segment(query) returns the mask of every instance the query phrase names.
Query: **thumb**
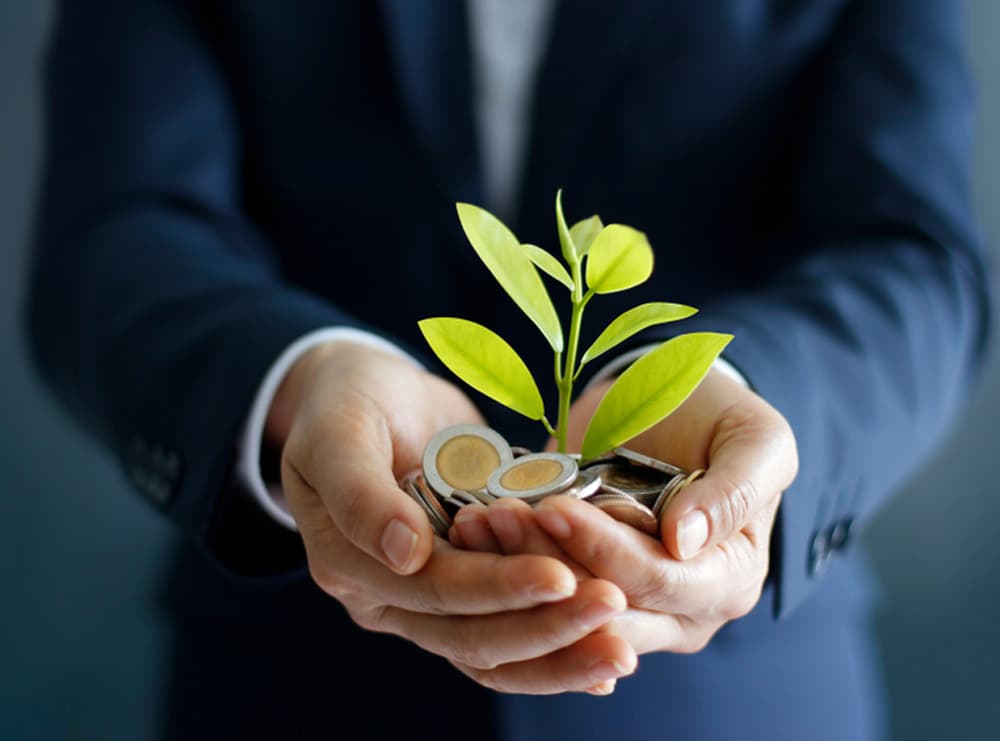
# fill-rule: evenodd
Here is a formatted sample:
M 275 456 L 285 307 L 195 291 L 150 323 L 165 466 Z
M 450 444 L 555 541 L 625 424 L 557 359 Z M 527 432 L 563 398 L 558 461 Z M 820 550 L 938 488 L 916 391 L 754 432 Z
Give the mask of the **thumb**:
M 751 518 L 771 505 L 791 483 L 797 473 L 797 457 L 794 438 L 787 423 L 775 412 L 776 419 L 761 421 L 744 418 L 723 418 L 718 425 L 710 451 L 707 471 L 678 494 L 668 507 L 661 520 L 661 536 L 665 547 L 674 557 L 683 560 L 691 558 L 707 547 L 726 540 L 746 526 Z
M 387 427 L 373 410 L 338 410 L 324 416 L 322 428 L 310 430 L 306 445 L 286 447 L 286 461 L 306 486 L 312 489 L 322 501 L 326 513 L 341 534 L 355 546 L 400 575 L 421 570 L 433 550 L 434 536 L 429 522 L 422 509 L 401 490 L 393 473 L 393 442 Z

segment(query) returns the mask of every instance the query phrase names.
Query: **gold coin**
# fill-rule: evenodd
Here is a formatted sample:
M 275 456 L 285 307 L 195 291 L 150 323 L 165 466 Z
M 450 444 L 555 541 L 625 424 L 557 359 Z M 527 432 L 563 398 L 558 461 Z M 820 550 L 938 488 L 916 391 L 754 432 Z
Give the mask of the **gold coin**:
M 544 486 L 560 477 L 565 467 L 556 461 L 545 459 L 532 459 L 508 469 L 500 478 L 500 482 L 503 487 L 515 491 L 524 491 Z
M 439 497 L 446 499 L 457 491 L 484 491 L 491 474 L 504 464 L 514 460 L 509 445 L 495 430 L 479 425 L 463 424 L 449 427 L 440 431 L 432 437 L 425 447 L 422 459 L 422 470 L 430 486 Z
M 568 455 L 542 452 L 530 454 L 517 458 L 503 465 L 492 473 L 487 482 L 487 491 L 495 497 L 513 497 L 532 503 L 548 495 L 557 493 L 572 486 L 578 475 L 579 471 L 576 461 Z
M 485 488 L 487 480 L 492 472 L 500 466 L 501 458 L 495 447 L 488 441 L 480 437 L 472 435 L 460 435 L 446 441 L 441 447 L 436 458 L 436 465 L 439 475 L 454 489 L 466 491 Z

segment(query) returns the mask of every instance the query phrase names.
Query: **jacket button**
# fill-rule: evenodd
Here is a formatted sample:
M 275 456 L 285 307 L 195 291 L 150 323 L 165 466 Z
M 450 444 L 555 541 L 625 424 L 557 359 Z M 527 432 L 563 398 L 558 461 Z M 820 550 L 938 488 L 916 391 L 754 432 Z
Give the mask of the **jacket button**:
M 165 506 L 169 501 L 173 493 L 173 489 L 169 481 L 160 476 L 152 475 L 147 477 L 146 492 L 147 496 L 157 505 L 161 507 Z
M 830 546 L 834 551 L 842 551 L 849 545 L 852 539 L 854 524 L 854 519 L 851 517 L 846 517 L 837 523 L 831 530 L 829 538 Z
M 830 542 L 828 534 L 824 529 L 816 532 L 811 540 L 809 559 L 809 569 L 811 576 L 815 578 L 821 576 L 826 570 L 829 564 L 831 553 Z

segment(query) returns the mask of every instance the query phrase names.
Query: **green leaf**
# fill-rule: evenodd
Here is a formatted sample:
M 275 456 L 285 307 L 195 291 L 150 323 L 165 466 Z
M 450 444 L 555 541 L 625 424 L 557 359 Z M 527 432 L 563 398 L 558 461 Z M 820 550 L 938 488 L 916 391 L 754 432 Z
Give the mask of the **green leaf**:
M 561 196 L 562 190 L 558 189 L 556 197 L 556 212 L 557 226 L 562 252 L 564 259 L 568 265 L 575 265 L 578 261 L 576 248 L 565 218 L 562 203 Z
M 577 222 L 570 228 L 569 232 L 576 250 L 576 253 L 580 259 L 587 254 L 595 238 L 604 226 L 599 216 L 594 215 L 589 218 Z
M 651 275 L 653 263 L 653 253 L 645 234 L 623 224 L 611 224 L 603 228 L 590 247 L 586 270 L 586 279 L 589 288 L 599 294 L 611 293 L 631 288 L 644 282 Z
M 457 318 L 440 317 L 421 320 L 418 325 L 427 342 L 443 364 L 469 385 L 487 396 L 533 420 L 540 420 L 544 415 L 544 404 L 538 388 L 527 366 L 510 345 L 497 334 L 477 323 Z
M 605 395 L 594 414 L 586 431 L 581 452 L 583 460 L 593 458 L 626 442 L 659 422 L 675 410 L 695 389 L 709 370 L 713 362 L 732 339 L 732 335 L 702 332 L 679 335 L 644 355 L 623 372 Z
M 574 284 L 572 279 L 569 274 L 563 266 L 555 257 L 545 250 L 535 245 L 529 244 L 521 245 L 527 252 L 529 258 L 534 264 L 537 267 L 564 285 L 570 290 L 573 290 Z
M 623 313 L 613 320 L 586 351 L 581 360 L 581 366 L 599 356 L 640 331 L 654 325 L 680 320 L 689 317 L 697 312 L 695 308 L 679 304 L 660 302 L 652 302 L 640 305 Z
M 468 203 L 457 203 L 457 211 L 464 231 L 471 244 L 486 266 L 515 303 L 541 331 L 555 352 L 562 352 L 563 340 L 561 325 L 550 297 L 534 265 L 512 232 L 496 217 L 484 209 Z

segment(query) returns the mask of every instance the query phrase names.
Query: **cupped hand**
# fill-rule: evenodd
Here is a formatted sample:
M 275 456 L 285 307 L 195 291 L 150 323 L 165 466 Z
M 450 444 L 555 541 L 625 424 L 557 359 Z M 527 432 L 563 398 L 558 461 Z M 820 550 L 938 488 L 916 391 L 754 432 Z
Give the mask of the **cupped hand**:
M 270 442 L 282 448 L 282 483 L 290 510 L 304 542 L 311 576 L 321 589 L 342 603 L 354 621 L 363 628 L 396 634 L 446 659 L 482 684 L 504 691 L 540 693 L 581 690 L 609 678 L 609 668 L 634 666 L 635 656 L 627 642 L 615 636 L 586 637 L 626 609 L 625 596 L 613 583 L 593 577 L 579 583 L 571 569 L 556 559 L 541 554 L 503 555 L 463 551 L 434 536 L 426 515 L 398 486 L 397 480 L 420 465 L 423 448 L 432 435 L 451 424 L 482 422 L 473 404 L 453 385 L 393 355 L 354 342 L 334 342 L 314 348 L 299 359 L 285 379 L 271 407 L 266 433 Z
M 588 503 L 562 496 L 550 497 L 533 508 L 516 501 L 499 501 L 488 508 L 467 508 L 457 516 L 453 539 L 468 548 L 507 554 L 543 554 L 558 558 L 571 567 L 578 578 L 600 577 L 617 585 L 627 596 L 630 609 L 600 629 L 626 639 L 638 654 L 656 651 L 687 653 L 701 650 L 724 624 L 749 612 L 758 602 L 768 570 L 770 536 L 782 494 L 798 471 L 795 438 L 783 417 L 755 393 L 721 373 L 713 370 L 685 403 L 667 419 L 629 443 L 629 447 L 690 470 L 706 469 L 705 475 L 687 487 L 670 503 L 661 520 L 661 541 L 617 521 Z M 569 433 L 570 450 L 579 445 L 587 423 L 611 382 L 590 388 L 576 403 L 571 413 Z

